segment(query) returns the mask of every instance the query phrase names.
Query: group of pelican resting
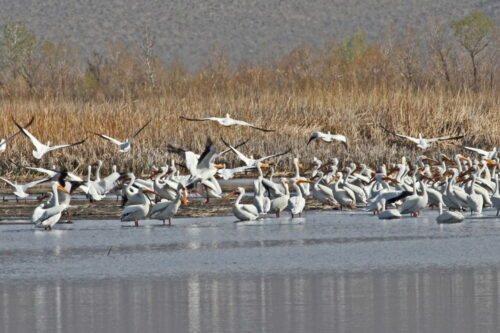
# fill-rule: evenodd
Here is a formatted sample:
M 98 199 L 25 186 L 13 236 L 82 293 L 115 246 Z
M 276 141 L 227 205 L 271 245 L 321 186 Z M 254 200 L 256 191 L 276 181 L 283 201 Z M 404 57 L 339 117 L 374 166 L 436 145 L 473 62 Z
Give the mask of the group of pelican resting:
M 484 207 L 494 207 L 500 213 L 499 177 L 500 173 L 496 147 L 491 152 L 464 146 L 482 156 L 478 161 L 458 154 L 452 159 L 442 154 L 435 160 L 423 155 L 410 165 L 404 157 L 398 164 L 371 169 L 367 165 L 351 163 L 341 167 L 338 158 L 333 158 L 324 163 L 315 157 L 308 169 L 302 173 L 302 164 L 297 157 L 293 159 L 294 176 L 273 180 L 274 170 L 266 161 L 291 152 L 287 151 L 256 159 L 242 153 L 239 149 L 245 142 L 234 146 L 223 140 L 228 149 L 218 152 L 216 145 L 209 140 L 201 154 L 169 145 L 168 152 L 182 157 L 187 174 L 181 174 L 174 159 L 169 165 L 153 169 L 148 179 L 141 179 L 130 173 L 119 173 L 114 165 L 113 172 L 102 179 L 100 173 L 102 161 L 89 165 L 86 180 L 68 171 L 17 165 L 28 170 L 45 173 L 48 177 L 25 184 L 19 184 L 0 178 L 13 187 L 16 198 L 26 198 L 28 189 L 44 183 L 52 183 L 52 191 L 46 194 L 43 201 L 33 212 L 31 219 L 35 226 L 50 230 L 69 207 L 72 193 L 79 189 L 92 201 L 100 201 L 110 194 L 122 195 L 126 205 L 121 214 L 121 222 L 133 222 L 137 226 L 140 220 L 149 218 L 159 220 L 170 225 L 180 206 L 188 203 L 188 191 L 204 192 L 207 201 L 212 198 L 226 200 L 232 196 L 239 195 L 232 206 L 234 215 L 242 221 L 259 219 L 273 213 L 278 217 L 284 211 L 290 211 L 292 218 L 303 213 L 307 199 L 312 198 L 324 204 L 340 209 L 363 208 L 374 213 L 381 219 L 396 219 L 407 213 L 417 218 L 425 207 L 438 207 L 440 212 L 436 220 L 440 223 L 454 223 L 462 221 L 464 217 L 461 212 L 466 210 L 475 215 L 481 215 Z M 257 172 L 257 178 L 253 180 L 253 197 L 247 197 L 245 188 L 241 187 L 224 196 L 217 178 L 230 179 L 239 173 Z M 39 160 L 50 151 L 80 144 L 85 140 L 72 144 L 53 146 L 41 144 L 26 128 L 31 125 L 33 119 L 24 127 L 16 123 L 19 131 L 0 142 L 0 152 L 5 150 L 6 144 L 21 132 L 32 141 L 36 148 L 32 155 Z M 191 121 L 215 121 L 224 126 L 244 126 L 267 132 L 272 130 L 260 128 L 246 122 L 232 119 L 228 115 L 224 118 L 182 118 Z M 395 133 L 384 128 L 389 133 L 412 141 L 420 148 L 424 149 L 434 142 L 459 139 L 464 136 L 428 139 L 410 137 Z M 118 145 L 121 152 L 130 152 L 132 140 L 147 126 L 149 121 L 127 140 L 120 141 L 103 134 L 95 134 Z M 347 139 L 344 135 L 314 132 L 307 143 L 318 139 L 326 142 L 339 141 L 347 147 Z M 242 166 L 231 169 L 217 162 L 226 153 L 233 153 L 243 162 Z M 265 177 L 263 171 L 266 167 L 271 169 L 269 178 Z

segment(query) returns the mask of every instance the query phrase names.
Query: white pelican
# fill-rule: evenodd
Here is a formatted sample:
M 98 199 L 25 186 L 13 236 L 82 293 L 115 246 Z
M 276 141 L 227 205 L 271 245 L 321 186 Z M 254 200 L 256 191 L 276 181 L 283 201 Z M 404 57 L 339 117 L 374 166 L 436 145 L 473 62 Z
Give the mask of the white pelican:
M 459 212 L 445 211 L 443 213 L 443 208 L 442 204 L 439 204 L 439 214 L 436 220 L 438 224 L 449 224 L 462 222 L 464 220 L 464 216 Z
M 54 183 L 52 187 L 53 191 L 53 197 L 54 201 L 54 205 L 44 210 L 37 220 L 32 221 L 36 227 L 41 227 L 45 229 L 51 230 L 52 228 L 60 219 L 64 210 L 68 208 L 68 205 L 65 203 L 60 203 L 57 192 L 58 190 L 68 194 L 70 193 L 63 187 L 57 183 Z
M 219 175 L 225 180 L 232 179 L 236 174 L 245 172 L 253 170 L 255 170 L 255 167 L 251 166 L 244 166 L 231 169 L 227 169 L 224 163 L 224 168 L 218 170 L 217 173 Z
M 160 172 L 159 170 L 154 180 L 154 191 L 160 194 L 161 197 L 166 199 L 170 201 L 177 199 L 177 189 L 178 183 L 173 184 L 173 182 L 169 180 L 161 180 L 167 173 L 169 168 L 165 166 L 160 168 Z
M 185 120 L 192 121 L 215 121 L 219 123 L 221 125 L 226 127 L 235 125 L 244 126 L 259 130 L 265 132 L 272 132 L 275 130 L 271 130 L 257 127 L 254 125 L 244 121 L 232 119 L 228 113 L 225 118 L 216 117 L 196 118 L 189 118 L 182 116 L 180 116 L 180 118 Z
M 475 173 L 471 178 L 472 183 L 471 184 L 469 188 L 469 192 L 467 196 L 467 203 L 472 215 L 475 214 L 481 215 L 483 207 L 483 196 L 479 194 L 477 194 L 475 190 L 475 185 L 477 176 Z
M 49 178 L 49 180 L 53 182 L 63 180 L 67 177 L 70 181 L 81 182 L 84 180 L 82 178 L 64 169 L 62 170 L 49 169 L 45 168 L 33 167 L 26 166 L 18 164 L 11 160 L 9 161 L 18 167 L 33 171 L 34 171 L 47 174 Z
M 290 178 L 296 181 L 301 180 L 308 180 L 304 177 L 300 176 L 300 168 L 302 168 L 302 164 L 300 163 L 299 158 L 295 157 L 293 160 L 293 162 L 295 170 L 295 174 L 293 178 Z M 310 195 L 310 183 L 308 182 L 302 182 L 297 185 L 302 188 L 302 190 L 304 194 L 306 197 Z
M 233 147 L 227 143 L 222 139 L 223 143 L 230 149 L 244 162 L 247 167 L 256 167 L 259 162 L 263 162 L 268 159 L 281 156 L 289 153 L 292 150 L 289 150 L 285 152 L 266 156 L 261 158 L 255 159 L 254 160 L 253 156 L 247 157 L 247 156 L 243 154 L 234 147 Z
M 15 133 L 4 139 L 0 140 L 0 153 L 1 153 L 5 152 L 7 145 L 7 143 L 11 141 L 13 139 L 19 134 L 22 132 L 20 131 L 15 132 Z M 32 117 L 28 124 L 25 125 L 24 128 L 28 128 L 32 123 L 34 119 L 34 117 Z
M 334 141 L 337 141 L 341 143 L 345 146 L 346 150 L 348 149 L 348 143 L 347 139 L 344 135 L 338 134 L 332 134 L 329 132 L 325 133 L 321 132 L 313 132 L 307 144 L 308 145 L 314 140 L 319 139 L 323 141 L 324 142 L 330 143 Z
M 236 194 L 240 194 L 239 195 L 235 203 L 233 204 L 232 209 L 234 214 L 238 219 L 242 221 L 255 220 L 260 217 L 259 213 L 256 207 L 252 204 L 240 204 L 241 200 L 245 194 L 245 189 L 239 186 L 236 191 L 230 193 L 223 198 L 223 200 L 227 199 Z
M 39 199 L 39 202 L 41 202 L 41 204 L 35 208 L 32 214 L 31 218 L 31 222 L 34 224 L 43 214 L 46 209 L 53 206 L 53 196 L 53 192 L 48 192 Z
M 139 203 L 128 206 L 124 208 L 121 214 L 121 222 L 133 222 L 136 227 L 139 225 L 139 220 L 144 219 L 148 215 L 150 208 L 151 202 L 145 193 L 151 193 L 157 195 L 159 194 L 146 188 L 139 187 L 136 195 L 138 199 L 136 200 Z M 132 174 L 128 176 L 131 178 L 130 182 L 126 185 L 127 194 L 135 181 L 135 176 Z
M 473 151 L 487 158 L 488 159 L 494 159 L 499 152 L 497 149 L 497 147 L 495 147 L 490 151 L 485 150 L 477 148 L 472 147 L 462 146 L 463 148 L 468 150 Z
M 336 176 L 337 180 L 336 180 L 332 190 L 333 190 L 333 195 L 335 199 L 338 203 L 339 203 L 341 211 L 343 207 L 346 207 L 355 208 L 356 203 L 356 199 L 355 195 L 351 190 L 346 187 L 340 187 L 341 180 L 343 176 L 341 172 L 338 172 Z
M 154 204 L 151 210 L 150 217 L 154 219 L 161 220 L 163 221 L 163 225 L 165 225 L 165 221 L 167 218 L 169 222 L 168 225 L 171 226 L 172 218 L 177 212 L 182 202 L 184 204 L 188 203 L 187 199 L 186 190 L 181 184 L 179 184 L 176 193 L 176 197 L 173 201 L 163 200 L 158 203 Z
M 329 187 L 325 185 L 320 184 L 320 183 L 323 179 L 324 175 L 321 171 L 317 173 L 317 181 L 314 183 L 313 188 L 312 194 L 313 198 L 319 201 L 323 204 L 334 206 L 338 205 L 333 195 L 333 190 Z
M 29 195 L 26 191 L 32 187 L 36 186 L 41 183 L 49 181 L 49 178 L 46 178 L 28 183 L 24 184 L 20 184 L 14 183 L 0 176 L 0 180 L 4 181 L 14 189 L 13 193 L 16 197 L 16 201 L 18 201 L 18 198 L 26 199 Z
M 278 196 L 272 199 L 271 200 L 270 210 L 269 211 L 276 214 L 276 217 L 280 217 L 281 212 L 285 209 L 287 208 L 290 195 L 289 191 L 288 184 L 289 183 L 286 178 L 281 178 L 281 183 L 285 191 L 285 193 Z
M 290 197 L 288 201 L 287 210 L 291 212 L 292 218 L 296 215 L 301 215 L 305 207 L 306 201 L 303 191 L 299 184 L 305 182 L 311 182 L 307 180 L 298 180 L 292 179 L 290 183 L 294 188 L 296 193 L 295 195 Z
M 93 133 L 96 135 L 115 144 L 119 146 L 119 151 L 125 153 L 130 151 L 131 147 L 132 140 L 139 135 L 146 126 L 150 124 L 151 120 L 150 120 L 138 130 L 129 138 L 125 139 L 125 141 L 120 141 L 109 136 L 103 134 L 97 133 Z
M 431 143 L 437 142 L 441 141 L 454 140 L 460 139 L 464 137 L 464 135 L 453 137 L 449 137 L 427 138 L 423 138 L 421 134 L 419 134 L 418 138 L 416 138 L 399 134 L 396 133 L 385 128 L 385 127 L 381 126 L 385 131 L 389 133 L 398 137 L 406 139 L 416 144 L 417 147 L 421 149 L 425 149 L 429 147 Z
M 75 143 L 58 145 L 54 146 L 50 146 L 50 142 L 47 142 L 47 145 L 43 144 L 35 137 L 28 131 L 17 123 L 15 122 L 16 125 L 23 134 L 28 137 L 36 149 L 32 151 L 33 155 L 36 159 L 40 159 L 47 153 L 54 150 L 70 147 L 82 144 L 85 142 L 85 139 Z
M 269 167 L 269 165 L 265 164 L 259 162 L 257 166 L 258 171 L 259 175 L 257 179 L 254 182 L 254 196 L 253 203 L 257 208 L 259 214 L 267 214 L 270 209 L 271 202 L 270 198 L 265 196 L 266 189 L 263 183 L 264 178 L 261 167 Z
M 495 207 L 497 209 L 497 213 L 496 216 L 499 216 L 500 212 L 500 189 L 499 184 L 500 186 L 499 179 L 499 175 L 497 172 L 496 177 L 496 188 L 495 192 L 491 198 L 491 200 L 494 208 Z
M 105 198 L 105 194 L 100 194 L 104 192 L 103 191 L 103 190 L 96 181 L 91 181 L 92 166 L 88 165 L 88 172 L 87 181 L 81 186 L 83 191 L 85 192 L 91 201 L 99 201 Z
M 378 214 L 378 218 L 381 219 L 385 220 L 388 219 L 399 219 L 402 217 L 400 212 L 396 209 L 390 209 L 386 210 L 386 204 L 384 199 L 382 202 L 382 211 Z
M 265 188 L 268 192 L 271 199 L 284 195 L 285 189 L 283 185 L 281 184 L 276 183 L 273 181 L 274 169 L 273 167 L 270 167 L 270 175 L 269 179 L 267 179 L 263 177 L 262 179 L 262 183 Z
M 112 173 L 105 177 L 106 178 L 101 179 L 100 174 L 100 170 L 102 166 L 102 161 L 98 160 L 93 166 L 97 167 L 95 175 L 95 185 L 97 190 L 100 195 L 104 195 L 116 189 L 119 184 L 119 180 L 121 176 L 116 170 L 116 166 L 114 164 L 112 168 Z
M 400 211 L 401 214 L 412 214 L 412 216 L 416 217 L 420 215 L 420 211 L 426 207 L 428 203 L 427 185 L 423 183 L 420 178 L 419 183 L 422 189 L 422 195 L 417 194 L 417 185 L 418 184 L 414 183 L 414 191 L 412 195 L 408 196 L 401 206 Z

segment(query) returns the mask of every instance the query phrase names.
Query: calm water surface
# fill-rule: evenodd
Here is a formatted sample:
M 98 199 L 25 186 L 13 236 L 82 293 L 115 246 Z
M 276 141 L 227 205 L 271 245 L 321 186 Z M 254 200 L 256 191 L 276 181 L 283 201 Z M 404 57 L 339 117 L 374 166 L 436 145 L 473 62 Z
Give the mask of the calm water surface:
M 383 222 L 364 213 L 312 212 L 302 219 L 270 219 L 259 222 L 234 224 L 233 218 L 179 219 L 171 229 L 147 222 L 137 229 L 115 221 L 80 221 L 72 225 L 61 225 L 52 232 L 34 231 L 30 225 L 0 225 L 0 332 L 346 332 L 499 332 L 500 219 L 492 218 L 494 212 L 486 211 L 483 218 L 469 219 L 459 225 L 439 226 L 434 223 L 435 212 L 426 212 L 424 218 Z

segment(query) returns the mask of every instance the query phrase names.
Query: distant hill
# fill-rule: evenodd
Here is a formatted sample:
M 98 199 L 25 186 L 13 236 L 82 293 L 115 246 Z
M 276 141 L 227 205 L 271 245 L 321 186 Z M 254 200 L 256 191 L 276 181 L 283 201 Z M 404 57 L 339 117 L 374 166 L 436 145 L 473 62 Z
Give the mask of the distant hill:
M 371 40 L 382 35 L 387 27 L 403 28 L 410 24 L 417 29 L 424 27 L 431 16 L 438 16 L 448 19 L 461 17 L 476 8 L 483 11 L 500 24 L 500 0 L 313 0 L 309 1 L 299 0 L 282 1 L 278 0 L 140 0 L 0 0 L 0 25 L 10 19 L 26 23 L 40 36 L 51 38 L 62 38 L 75 42 L 88 51 L 101 50 L 108 39 L 117 39 L 128 43 L 137 42 L 141 37 L 142 25 L 147 24 L 154 32 L 157 39 L 157 53 L 166 61 L 177 60 L 189 65 L 202 65 L 216 46 L 225 48 L 234 60 L 244 60 L 261 61 L 282 55 L 304 42 L 320 45 L 326 41 L 342 38 L 362 29 Z

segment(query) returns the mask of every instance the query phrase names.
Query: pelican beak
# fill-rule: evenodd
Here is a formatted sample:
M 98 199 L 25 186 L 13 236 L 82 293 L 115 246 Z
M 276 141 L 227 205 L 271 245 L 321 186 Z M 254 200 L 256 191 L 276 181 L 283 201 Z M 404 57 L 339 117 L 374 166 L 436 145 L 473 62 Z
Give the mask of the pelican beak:
M 189 203 L 188 199 L 187 190 L 184 186 L 183 188 L 182 195 L 182 203 L 183 205 L 187 205 Z
M 357 166 L 355 170 L 354 169 L 353 173 L 356 172 L 360 171 L 363 169 L 359 166 Z
M 383 180 L 390 181 L 394 183 L 400 183 L 400 181 L 398 181 L 398 180 L 391 177 L 383 177 Z
M 303 179 L 299 180 L 295 183 L 298 184 L 305 183 L 314 184 L 314 182 L 310 180 L 301 180 Z
M 487 166 L 499 166 L 499 163 L 494 160 L 490 159 L 486 159 Z
M 224 200 L 228 199 L 237 194 L 239 194 L 239 192 L 238 191 L 234 191 L 230 193 L 223 197 L 222 200 Z
M 308 146 L 315 138 L 312 136 L 311 136 L 306 146 Z
M 439 163 L 440 162 L 434 159 L 432 159 L 428 157 L 425 157 L 421 160 L 435 163 Z
M 57 190 L 61 191 L 67 194 L 70 194 L 65 188 L 59 185 L 57 186 Z
M 225 167 L 223 165 L 219 164 L 214 164 L 214 167 L 217 169 L 224 169 Z
M 158 196 L 162 196 L 157 192 L 152 190 L 146 188 L 146 189 L 143 190 L 144 193 L 149 193 L 154 194 Z
M 458 160 L 465 161 L 470 161 L 470 158 L 469 158 L 462 156 L 458 158 L 460 159 Z
M 298 162 L 298 167 L 302 169 L 303 168 L 303 164 L 300 162 Z
M 271 166 L 272 165 L 268 164 L 261 163 L 260 166 L 262 168 L 270 168 Z

